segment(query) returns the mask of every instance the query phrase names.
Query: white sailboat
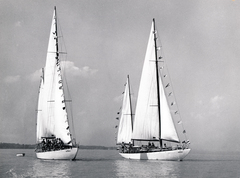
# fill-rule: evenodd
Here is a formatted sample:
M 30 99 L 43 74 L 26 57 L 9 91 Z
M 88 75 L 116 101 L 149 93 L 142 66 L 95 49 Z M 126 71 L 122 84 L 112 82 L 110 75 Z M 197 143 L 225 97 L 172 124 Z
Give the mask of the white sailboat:
M 123 157 L 129 159 L 165 160 L 182 160 L 190 153 L 189 144 L 189 140 L 183 141 L 181 145 L 174 122 L 165 91 L 169 84 L 163 86 L 163 78 L 167 76 L 161 73 L 162 66 L 159 66 L 159 62 L 163 62 L 158 54 L 160 50 L 157 44 L 157 32 L 155 28 L 155 20 L 153 19 L 145 58 L 142 73 L 138 95 L 133 126 L 133 129 L 129 129 L 132 127 L 131 117 L 133 113 L 127 112 L 128 118 L 122 117 L 123 113 L 120 118 L 117 143 L 122 145 L 121 146 L 119 154 Z M 130 104 L 131 106 L 130 95 L 126 96 L 124 94 L 123 106 L 123 108 L 128 107 L 128 109 Z M 123 120 L 127 120 L 124 125 L 121 124 Z M 131 134 L 125 134 L 131 130 Z M 182 120 L 177 123 L 182 124 Z M 155 146 L 156 141 L 159 146 Z M 124 139 L 119 139 L 119 138 L 127 137 Z M 182 133 L 186 133 L 185 129 Z M 125 93 L 126 93 L 127 88 L 126 86 Z M 120 130 L 127 130 L 124 132 Z M 167 95 L 170 96 L 171 92 Z M 128 101 L 125 101 L 127 97 Z
M 71 160 L 75 159 L 78 151 L 78 147 L 76 141 L 71 132 L 71 127 L 69 121 L 69 115 L 67 109 L 66 102 L 68 102 L 65 97 L 65 93 L 63 85 L 63 80 L 60 60 L 59 41 L 59 37 L 57 25 L 57 20 L 56 7 L 54 7 L 54 10 L 50 34 L 45 68 L 44 66 L 39 91 L 38 105 L 37 114 L 37 129 L 36 137 L 37 147 L 35 151 L 36 153 L 36 157 L 40 159 L 64 159 Z

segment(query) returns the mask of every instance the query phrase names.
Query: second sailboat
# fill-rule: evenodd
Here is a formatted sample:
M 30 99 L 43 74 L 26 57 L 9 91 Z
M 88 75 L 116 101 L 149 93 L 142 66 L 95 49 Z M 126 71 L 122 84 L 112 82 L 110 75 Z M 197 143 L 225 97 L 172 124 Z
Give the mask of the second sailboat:
M 157 31 L 155 27 L 155 21 L 153 18 L 146 54 L 143 66 L 136 107 L 135 115 L 133 124 L 133 117 L 131 106 L 129 81 L 127 84 L 125 89 L 122 110 L 118 129 L 117 144 L 121 145 L 119 149 L 122 157 L 130 159 L 142 159 L 165 160 L 182 160 L 190 153 L 189 141 L 185 140 L 180 143 L 180 140 L 176 130 L 172 115 L 167 98 L 171 93 L 166 94 L 165 90 L 169 85 L 169 83 L 164 87 L 162 79 L 167 76 L 160 72 L 163 66 L 159 66 L 159 62 L 163 62 L 162 57 L 158 55 L 160 49 L 157 43 Z M 177 123 L 182 124 L 182 120 Z M 183 134 L 187 131 L 183 130 Z M 171 144 L 176 143 L 174 146 Z

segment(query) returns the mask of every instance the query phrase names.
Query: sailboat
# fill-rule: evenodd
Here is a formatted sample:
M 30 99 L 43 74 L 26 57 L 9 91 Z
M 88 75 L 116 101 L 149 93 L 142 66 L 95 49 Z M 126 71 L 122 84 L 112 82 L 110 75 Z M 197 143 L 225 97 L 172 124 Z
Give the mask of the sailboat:
M 163 80 L 167 75 L 162 72 L 163 67 L 158 63 L 163 63 L 162 56 L 159 55 L 161 50 L 158 43 L 157 31 L 155 27 L 155 20 L 153 19 L 146 53 L 142 72 L 138 95 L 133 123 L 133 115 L 131 109 L 131 99 L 129 83 L 125 86 L 125 90 L 123 99 L 123 103 L 118 129 L 117 144 L 121 145 L 119 149 L 119 154 L 123 157 L 128 159 L 149 160 L 164 160 L 181 161 L 189 154 L 190 150 L 189 146 L 190 142 L 187 138 L 181 142 L 179 138 L 173 117 L 174 114 L 177 114 L 177 111 L 174 111 L 169 107 L 176 102 L 169 103 L 167 97 L 171 96 L 172 92 L 167 93 L 167 89 L 170 84 L 168 83 L 164 86 Z M 176 124 L 183 124 L 180 119 Z M 187 133 L 184 129 L 182 133 Z
M 60 55 L 62 53 L 59 49 L 59 39 L 60 37 L 58 33 L 58 22 L 56 10 L 55 6 L 52 21 L 47 53 L 46 62 L 41 78 L 39 90 L 38 104 L 37 115 L 36 138 L 36 157 L 40 159 L 52 159 L 57 160 L 61 159 L 66 160 L 73 160 L 77 157 L 78 147 L 76 141 L 71 132 L 74 129 L 70 127 L 69 116 L 67 105 L 66 102 L 68 102 L 65 95 L 64 84 L 63 79 L 64 81 L 63 73 L 61 68 Z

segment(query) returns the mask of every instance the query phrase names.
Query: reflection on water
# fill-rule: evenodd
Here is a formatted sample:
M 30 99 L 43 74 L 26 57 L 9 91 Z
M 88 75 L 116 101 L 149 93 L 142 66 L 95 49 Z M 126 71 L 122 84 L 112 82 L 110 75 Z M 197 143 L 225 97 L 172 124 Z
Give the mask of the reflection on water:
M 167 161 L 152 161 L 134 160 L 130 160 L 124 159 L 126 160 L 117 160 L 115 161 L 116 171 L 116 176 L 119 177 L 159 177 L 157 176 L 164 177 L 173 177 L 171 178 L 177 177 L 178 170 L 178 166 L 179 162 Z
M 76 178 L 80 177 L 82 178 L 95 177 L 99 178 L 114 177 L 153 177 L 174 178 L 182 177 L 186 178 L 199 177 L 203 178 L 214 177 L 239 177 L 240 173 L 240 153 L 235 153 L 220 154 L 214 153 L 199 153 L 199 154 L 192 152 L 185 160 L 180 162 L 176 161 L 165 161 L 143 160 L 132 160 L 124 159 L 118 155 L 118 153 L 114 150 L 80 150 L 76 161 L 62 160 L 43 160 L 37 159 L 33 150 L 0 149 L 0 177 L 15 177 L 19 178 L 32 177 L 65 177 Z M 16 157 L 17 152 L 26 152 L 26 157 Z
M 31 168 L 27 171 L 27 173 L 31 174 L 27 176 L 42 177 L 50 177 L 48 176 L 55 177 L 69 177 L 70 173 L 70 169 L 69 165 L 71 164 L 71 161 L 67 160 L 68 161 L 64 161 L 60 160 L 61 161 L 55 160 L 43 160 L 35 159 Z

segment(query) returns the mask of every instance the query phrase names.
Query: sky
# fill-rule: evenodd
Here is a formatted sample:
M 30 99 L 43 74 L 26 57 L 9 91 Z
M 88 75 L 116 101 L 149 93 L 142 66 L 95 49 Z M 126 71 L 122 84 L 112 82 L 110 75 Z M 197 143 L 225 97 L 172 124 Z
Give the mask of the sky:
M 193 150 L 232 151 L 240 151 L 240 108 L 240 59 L 240 0 L 203 0 L 199 1 L 185 0 L 180 1 L 172 0 L 63 0 L 34 0 L 0 0 L 0 121 L 0 142 L 5 142 L 27 144 L 34 144 L 36 136 L 36 114 L 38 91 L 40 76 L 40 70 L 45 64 L 48 40 L 54 5 L 57 6 L 57 12 L 67 51 L 68 69 L 67 76 L 69 89 L 71 93 L 76 137 L 79 144 L 87 145 L 115 146 L 116 118 L 122 103 L 121 98 L 127 75 L 130 75 L 130 79 L 134 101 L 136 101 L 143 62 L 145 55 L 152 19 L 155 18 L 164 54 L 181 117 Z

